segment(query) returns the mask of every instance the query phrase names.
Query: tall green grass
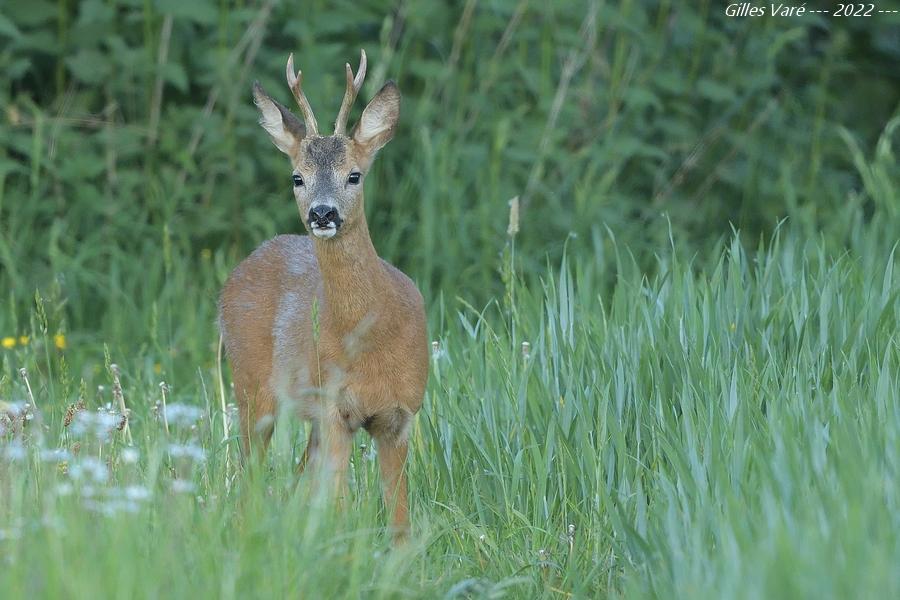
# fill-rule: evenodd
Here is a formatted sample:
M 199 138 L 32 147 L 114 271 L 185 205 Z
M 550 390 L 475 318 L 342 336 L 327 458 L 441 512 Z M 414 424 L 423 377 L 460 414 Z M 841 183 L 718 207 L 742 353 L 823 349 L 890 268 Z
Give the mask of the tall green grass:
M 828 254 L 820 241 L 806 240 L 787 229 L 757 248 L 747 249 L 733 236 L 707 270 L 697 271 L 676 243 L 659 252 L 658 274 L 647 278 L 623 248 L 617 248 L 617 281 L 610 295 L 598 293 L 596 266 L 564 261 L 547 272 L 540 287 L 511 278 L 513 303 L 435 308 L 431 331 L 437 342 L 426 400 L 411 437 L 410 482 L 414 535 L 409 547 L 390 551 L 385 534 L 374 452 L 364 435 L 354 453 L 348 504 L 340 513 L 310 495 L 308 482 L 293 476 L 304 427 L 290 418 L 281 421 L 264 471 L 237 472 L 236 439 L 223 439 L 223 418 L 211 351 L 202 351 L 194 379 L 172 389 L 167 396 L 168 435 L 161 419 L 161 396 L 150 360 L 168 361 L 151 349 L 123 354 L 120 361 L 134 447 L 114 428 L 105 442 L 78 430 L 80 416 L 64 428 L 64 402 L 83 394 L 88 413 L 117 412 L 108 377 L 105 390 L 78 390 L 59 366 L 82 349 L 46 353 L 41 339 L 3 356 L 6 364 L 26 365 L 39 412 L 4 435 L 0 480 L 0 587 L 16 597 L 285 597 L 595 597 L 892 597 L 900 593 L 900 502 L 899 303 L 898 261 L 887 228 L 868 225 L 868 244 L 880 239 L 877 254 Z M 27 402 L 24 385 L 6 379 L 3 397 Z M 183 422 L 184 404 L 200 408 Z M 49 448 L 64 448 L 66 455 L 46 455 Z

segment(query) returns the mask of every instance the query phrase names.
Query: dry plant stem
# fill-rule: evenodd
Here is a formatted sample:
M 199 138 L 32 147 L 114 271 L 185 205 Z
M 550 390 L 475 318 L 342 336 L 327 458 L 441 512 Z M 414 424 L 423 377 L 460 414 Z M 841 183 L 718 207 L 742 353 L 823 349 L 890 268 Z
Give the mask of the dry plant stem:
M 170 433 L 169 428 L 167 417 L 167 393 L 168 387 L 165 381 L 159 383 L 161 393 L 162 401 L 162 414 L 164 429 L 167 435 Z
M 149 119 L 148 146 L 155 145 L 158 133 L 158 129 L 160 118 L 164 87 L 164 83 L 162 75 L 162 68 L 167 62 L 169 48 L 173 22 L 173 17 L 168 13 L 164 18 L 160 34 L 160 40 L 157 58 L 157 75 L 154 84 L 153 94 L 151 102 Z
M 41 414 L 37 409 L 32 389 L 28 378 L 26 368 L 20 368 L 19 373 L 25 385 L 29 402 L 35 419 L 37 435 L 39 441 L 43 440 L 43 434 L 41 424 Z
M 550 143 L 551 134 L 554 130 L 568 92 L 571 80 L 575 74 L 584 64 L 587 58 L 593 51 L 596 41 L 596 20 L 598 9 L 598 4 L 595 0 L 591 5 L 579 31 L 579 35 L 584 41 L 584 48 L 571 50 L 563 67 L 559 82 L 539 145 L 535 167 L 531 171 L 521 202 L 522 208 L 527 207 L 533 192 L 543 172 L 543 165 Z
M 117 364 L 111 364 L 110 369 L 113 375 L 113 395 L 116 400 L 124 420 L 123 435 L 126 439 L 129 445 L 133 445 L 133 440 L 129 425 L 128 413 L 120 380 L 120 372 Z
M 517 28 L 528 4 L 528 0 L 521 0 L 517 6 L 505 29 L 497 46 L 489 62 L 488 75 L 479 83 L 477 95 L 483 95 L 493 86 L 500 71 L 497 67 Z M 473 109 L 463 128 L 463 134 L 468 133 L 477 122 L 481 112 L 482 104 L 476 104 Z
M 491 59 L 492 66 L 496 65 L 512 39 L 512 37 L 525 11 L 529 0 L 521 0 L 517 6 L 504 31 Z M 496 74 L 495 70 L 490 79 L 483 84 L 486 88 L 492 83 Z
M 694 196 L 695 201 L 704 196 L 712 186 L 719 178 L 721 166 L 731 160 L 741 148 L 735 143 L 730 150 L 723 158 L 719 160 L 698 189 Z M 773 98 L 769 102 L 764 110 L 759 114 L 745 131 L 748 136 L 767 120 L 779 103 L 779 99 Z
M 448 61 L 447 70 L 448 75 L 454 71 L 458 62 L 461 52 L 462 46 L 467 37 L 467 33 L 470 27 L 472 16 L 478 0 L 467 0 L 465 5 L 459 22 L 454 32 L 453 44 Z
M 115 186 L 117 182 L 117 150 L 114 132 L 115 128 L 114 117 L 115 112 L 118 108 L 109 85 L 106 85 L 104 90 L 106 98 L 106 106 L 105 111 L 108 117 L 104 128 L 105 132 L 105 146 L 106 174 L 108 194 L 113 197 L 115 193 Z
M 219 338 L 217 352 L 217 379 L 220 401 L 220 405 L 223 415 L 223 441 L 227 442 L 229 435 L 229 424 L 227 418 L 227 408 L 224 381 L 222 365 L 223 365 L 223 339 L 220 333 Z
M 23 381 L 26 388 L 28 399 L 32 407 L 36 410 L 37 408 L 32 390 L 28 377 L 27 372 L 25 368 L 19 368 L 19 374 Z
M 248 78 L 249 71 L 254 62 L 266 32 L 265 25 L 274 2 L 269 2 L 261 8 L 258 18 L 260 23 L 257 34 L 250 37 L 248 48 L 241 66 L 241 70 L 238 76 L 235 80 L 235 85 L 231 86 L 231 95 L 228 100 L 226 108 L 226 121 L 231 121 L 235 108 L 236 100 L 245 98 L 245 84 Z
M 401 34 L 405 24 L 407 8 L 407 2 L 401 2 L 396 9 L 392 19 L 391 29 L 387 36 L 386 43 L 382 43 L 379 60 L 371 75 L 368 79 L 370 85 L 370 89 L 380 89 L 386 78 L 387 70 L 396 52 L 396 48 L 401 38 Z
M 660 207 L 670 196 L 673 191 L 681 185 L 686 177 L 697 165 L 701 157 L 728 131 L 729 117 L 725 117 L 709 130 L 696 142 L 678 168 L 654 197 L 653 202 L 654 209 Z M 737 146 L 732 146 L 730 152 L 717 162 L 716 166 L 707 177 L 695 195 L 695 199 L 704 195 L 707 190 L 717 178 L 718 168 L 725 162 L 731 159 L 738 150 Z M 746 130 L 747 134 L 751 133 L 767 120 L 771 113 L 778 105 L 778 100 L 773 98 Z
M 447 92 L 451 87 L 447 84 L 451 79 L 453 73 L 456 69 L 462 49 L 462 46 L 468 38 L 467 34 L 471 25 L 472 16 L 478 0 L 467 0 L 462 12 L 459 22 L 454 30 L 453 43 L 448 60 L 438 87 L 442 96 L 441 100 L 445 108 L 448 106 L 448 99 Z
M 247 66 L 253 61 L 265 32 L 265 27 L 270 15 L 275 0 L 270 0 L 261 6 L 256 16 L 230 54 L 226 62 L 227 70 L 229 72 L 242 53 L 247 49 L 242 72 L 236 87 L 241 87 L 246 71 Z M 188 147 L 187 155 L 191 158 L 195 154 L 203 135 L 204 124 L 209 118 L 217 103 L 222 88 L 221 84 L 214 87 L 210 91 L 200 119 L 194 127 Z M 176 189 L 182 189 L 187 178 L 187 167 L 183 167 L 178 176 Z
M 218 340 L 216 370 L 217 368 L 217 383 L 220 401 L 220 406 L 222 414 L 223 426 L 223 444 L 225 448 L 225 477 L 226 489 L 230 488 L 230 480 L 229 475 L 231 471 L 230 454 L 228 450 L 229 432 L 229 425 L 223 373 L 223 349 L 224 345 L 221 333 Z
M 678 168 L 661 189 L 654 197 L 652 206 L 657 207 L 662 205 L 675 188 L 681 185 L 686 176 L 696 165 L 701 157 L 727 130 L 727 119 L 723 119 L 709 130 L 696 142 Z
M 51 127 L 60 126 L 82 127 L 91 130 L 106 128 L 108 119 L 103 117 L 109 112 L 107 106 L 96 116 L 89 113 L 87 116 L 77 117 L 55 117 L 44 120 L 43 123 Z M 33 118 L 23 117 L 11 125 L 8 125 L 10 129 L 34 129 L 37 125 L 37 120 Z M 147 133 L 149 130 L 137 124 L 133 125 L 129 124 L 129 129 L 139 133 Z
M 50 127 L 50 132 L 47 147 L 47 157 L 52 161 L 55 157 L 57 140 L 63 120 L 63 116 L 70 110 L 75 93 L 75 82 L 70 82 L 67 88 L 64 96 L 57 113 L 57 119 L 53 120 L 48 119 L 46 122 Z

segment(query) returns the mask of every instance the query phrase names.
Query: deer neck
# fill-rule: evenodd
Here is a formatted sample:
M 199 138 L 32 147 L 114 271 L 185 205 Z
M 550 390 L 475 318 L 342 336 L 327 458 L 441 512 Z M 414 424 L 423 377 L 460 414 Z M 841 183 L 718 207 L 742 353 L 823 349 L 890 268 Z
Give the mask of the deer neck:
M 324 287 L 325 305 L 322 310 L 324 322 L 344 333 L 351 331 L 367 318 L 376 318 L 387 299 L 388 289 L 384 267 L 372 244 L 364 214 L 360 219 L 333 239 L 325 240 L 314 238 L 315 251 Z

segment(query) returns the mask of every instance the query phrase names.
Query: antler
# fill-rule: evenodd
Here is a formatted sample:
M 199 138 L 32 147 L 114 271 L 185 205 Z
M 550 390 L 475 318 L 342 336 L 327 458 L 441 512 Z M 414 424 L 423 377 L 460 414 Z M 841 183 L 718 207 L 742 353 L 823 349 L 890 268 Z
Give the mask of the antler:
M 346 131 L 346 124 L 351 108 L 356 97 L 361 88 L 365 78 L 367 65 L 367 59 L 365 51 L 361 49 L 361 56 L 358 71 L 355 77 L 349 63 L 346 63 L 346 90 L 335 124 L 334 135 L 345 135 Z
M 302 78 L 302 71 L 294 72 L 293 59 L 293 52 L 288 57 L 286 68 L 286 74 L 287 82 L 303 114 L 307 136 L 313 136 L 318 135 L 318 129 L 316 120 L 310 105 L 306 97 L 301 88 Z

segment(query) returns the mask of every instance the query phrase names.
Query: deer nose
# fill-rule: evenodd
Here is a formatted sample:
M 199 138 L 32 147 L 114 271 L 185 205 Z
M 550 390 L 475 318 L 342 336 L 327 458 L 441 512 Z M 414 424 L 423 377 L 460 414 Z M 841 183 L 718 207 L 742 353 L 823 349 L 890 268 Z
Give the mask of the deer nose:
M 338 213 L 335 207 L 329 205 L 322 204 L 310 207 L 308 218 L 310 223 L 314 223 L 321 226 L 325 226 L 332 222 L 336 224 L 339 220 Z

